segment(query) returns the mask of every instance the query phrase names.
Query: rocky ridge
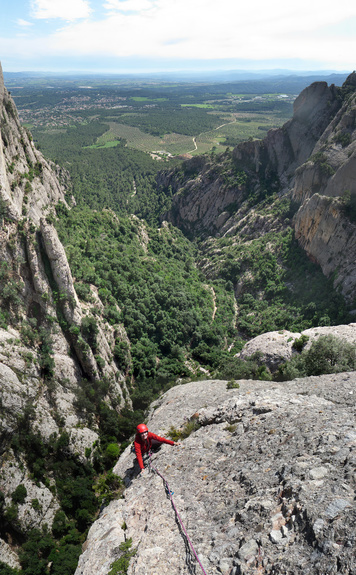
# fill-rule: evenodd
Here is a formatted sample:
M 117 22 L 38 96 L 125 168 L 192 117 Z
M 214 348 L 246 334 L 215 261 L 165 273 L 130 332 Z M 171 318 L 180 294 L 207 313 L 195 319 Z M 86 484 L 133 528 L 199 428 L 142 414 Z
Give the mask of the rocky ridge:
M 221 573 L 225 575 L 291 573 L 296 574 L 355 573 L 355 504 L 356 460 L 355 407 L 356 379 L 354 372 L 301 379 L 286 383 L 241 381 L 239 389 L 228 389 L 224 381 L 202 381 L 174 387 L 153 405 L 148 422 L 149 428 L 159 434 L 167 434 L 171 428 L 184 429 L 187 423 L 193 421 L 195 430 L 176 449 L 166 445 L 153 458 L 153 464 L 165 478 L 173 492 L 174 501 L 206 573 Z M 107 575 L 113 562 L 121 555 L 120 544 L 131 538 L 136 554 L 130 561 L 129 575 L 162 575 L 166 573 L 202 573 L 190 550 L 185 537 L 179 529 L 170 500 L 166 497 L 162 479 L 155 473 L 146 471 L 143 477 L 133 478 L 130 471 L 134 456 L 128 447 L 113 470 L 124 478 L 127 486 L 123 499 L 111 502 L 91 528 L 75 575 L 86 575 L 94 571 L 99 575 Z
M 2 210 L 6 209 L 7 217 L 17 222 L 23 217 L 28 215 L 33 223 L 38 224 L 41 217 L 50 214 L 53 207 L 58 201 L 65 202 L 64 191 L 54 173 L 53 165 L 49 164 L 34 146 L 30 132 L 25 127 L 21 126 L 15 105 L 4 85 L 2 69 L 0 63 L 0 100 L 1 120 L 0 126 L 1 130 L 0 151 L 0 195 Z
M 109 407 L 119 410 L 126 402 L 122 395 L 127 393 L 124 376 L 117 367 L 113 357 L 113 349 L 117 340 L 128 340 L 122 325 L 110 326 L 101 316 L 103 306 L 96 288 L 92 286 L 91 303 L 80 301 L 77 296 L 73 277 L 62 245 L 53 224 L 54 210 L 58 201 L 67 206 L 68 193 L 56 175 L 56 168 L 47 162 L 34 145 L 30 134 L 20 123 L 14 103 L 4 84 L 2 71 L 0 66 L 0 305 L 0 490 L 4 496 L 4 507 L 11 506 L 13 492 L 19 484 L 23 485 L 27 493 L 25 500 L 18 505 L 17 522 L 19 534 L 47 524 L 50 528 L 59 505 L 53 489 L 31 478 L 24 454 L 10 448 L 11 438 L 21 426 L 28 425 L 31 432 L 37 434 L 45 441 L 62 434 L 69 434 L 68 453 L 86 460 L 84 454 L 86 449 L 90 450 L 99 437 L 95 420 L 90 428 L 79 412 L 76 404 L 82 381 L 88 379 L 94 382 L 105 378 L 108 383 L 108 391 L 105 399 Z M 8 544 L 11 539 L 5 529 L 1 534 L 1 560 L 12 566 L 19 566 L 16 553 Z M 83 324 L 86 320 L 95 330 L 95 349 L 83 338 Z M 33 507 L 34 500 L 39 503 Z
M 341 107 L 321 136 L 314 148 L 310 159 L 301 165 L 296 172 L 292 198 L 301 204 L 295 218 L 295 233 L 300 243 L 310 257 L 319 263 L 327 277 L 336 272 L 334 285 L 339 287 L 346 298 L 350 301 L 354 298 L 356 275 L 354 264 L 356 252 L 355 242 L 356 223 L 348 217 L 349 207 L 346 197 L 354 198 L 356 193 L 356 180 L 355 176 L 356 160 L 356 73 L 352 73 L 343 85 L 343 89 L 346 94 Z

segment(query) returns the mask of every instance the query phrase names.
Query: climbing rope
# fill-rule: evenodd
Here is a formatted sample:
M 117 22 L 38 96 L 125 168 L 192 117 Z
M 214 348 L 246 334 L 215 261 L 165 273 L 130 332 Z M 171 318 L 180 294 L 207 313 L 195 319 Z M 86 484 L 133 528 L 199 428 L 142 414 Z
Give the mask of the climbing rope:
M 190 538 L 186 530 L 172 497 L 173 492 L 171 490 L 165 477 L 159 472 L 157 468 L 152 465 L 151 454 L 151 450 L 149 453 L 149 468 L 158 475 L 162 479 L 165 486 L 166 492 L 169 497 L 177 518 L 191 548 L 196 559 L 202 570 L 204 575 L 208 575 L 207 574 L 201 562 L 198 557 Z

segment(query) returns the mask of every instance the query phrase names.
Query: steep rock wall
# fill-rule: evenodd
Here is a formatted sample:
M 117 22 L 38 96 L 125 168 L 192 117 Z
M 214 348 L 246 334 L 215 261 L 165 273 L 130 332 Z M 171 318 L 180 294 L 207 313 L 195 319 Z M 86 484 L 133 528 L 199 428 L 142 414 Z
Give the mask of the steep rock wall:
M 2 169 L 0 174 L 1 214 L 0 247 L 1 259 L 9 270 L 8 281 L 13 278 L 18 287 L 15 304 L 10 301 L 9 307 L 15 324 L 32 316 L 34 307 L 40 308 L 37 314 L 43 323 L 48 315 L 58 321 L 57 312 L 62 313 L 73 333 L 80 330 L 83 317 L 91 313 L 91 309 L 79 301 L 76 293 L 72 276 L 64 250 L 53 224 L 46 219 L 46 215 L 52 215 L 53 209 L 58 201 L 65 203 L 65 190 L 60 184 L 52 168 L 35 148 L 27 132 L 21 127 L 15 106 L 4 85 L 2 71 L 0 70 L 1 117 L 0 162 Z M 54 329 L 53 335 L 59 354 L 68 355 L 70 345 L 74 346 L 76 355 L 73 362 L 77 364 L 72 374 L 72 381 L 76 380 L 79 368 L 86 376 L 94 378 L 101 377 L 104 373 L 99 369 L 91 349 L 72 335 Z M 99 320 L 100 324 L 98 338 L 101 344 L 103 358 L 105 362 L 104 374 L 115 380 L 124 380 L 112 359 L 113 339 L 112 328 Z M 120 385 L 117 390 L 121 394 Z
M 120 410 L 125 403 L 123 395 L 126 391 L 125 378 L 116 365 L 113 354 L 116 339 L 128 340 L 122 325 L 110 326 L 100 314 L 104 307 L 93 286 L 91 304 L 79 301 L 65 252 L 53 224 L 56 204 L 60 201 L 66 204 L 66 191 L 57 178 L 54 167 L 48 163 L 34 146 L 30 133 L 21 126 L 13 100 L 4 85 L 2 71 L 0 66 L 0 490 L 4 497 L 4 508 L 11 508 L 13 492 L 20 483 L 28 491 L 25 500 L 17 505 L 16 532 L 8 534 L 6 525 L 0 526 L 0 560 L 14 567 L 19 566 L 16 551 L 16 541 L 32 528 L 51 527 L 59 502 L 52 487 L 34 479 L 27 465 L 25 454 L 11 444 L 13 436 L 19 433 L 32 433 L 46 443 L 63 435 L 68 438 L 67 457 L 78 457 L 83 463 L 88 459 L 85 455 L 99 438 L 96 420 L 89 425 L 77 405 L 82 383 L 89 379 L 95 382 L 104 378 L 107 382 L 107 393 L 105 400 L 112 409 Z M 97 332 L 95 354 L 82 335 L 82 321 L 88 317 L 95 322 Z
M 271 130 L 264 140 L 241 144 L 235 148 L 233 154 L 235 159 L 243 166 L 250 166 L 252 160 L 256 174 L 265 176 L 274 171 L 280 179 L 283 185 L 288 185 L 288 179 L 294 172 L 310 155 L 317 142 L 340 107 L 340 101 L 338 91 L 334 86 L 328 86 L 326 82 L 315 82 L 304 90 L 296 99 L 293 106 L 293 118 L 280 129 Z
M 335 273 L 334 287 L 339 287 L 346 299 L 350 302 L 354 301 L 356 285 L 356 225 L 345 216 L 343 206 L 337 201 L 331 201 L 330 197 L 315 194 L 309 199 L 305 200 L 295 217 L 295 234 L 301 245 L 310 257 L 321 265 L 324 274 L 328 276 Z
M 300 243 L 310 257 L 319 263 L 327 276 L 336 273 L 334 285 L 338 286 L 347 300 L 354 301 L 356 285 L 356 266 L 355 235 L 356 229 L 353 216 L 350 220 L 349 210 L 356 196 L 356 96 L 354 89 L 355 73 L 348 78 L 343 87 L 348 92 L 342 107 L 318 142 L 309 161 L 304 164 L 296 171 L 295 182 L 292 191 L 292 198 L 301 205 L 295 218 L 295 233 Z
M 274 169 L 279 177 L 282 192 L 287 194 L 300 206 L 294 220 L 294 228 L 297 239 L 310 258 L 319 264 L 327 277 L 336 273 L 334 285 L 339 288 L 349 303 L 354 299 L 356 291 L 356 279 L 355 224 L 350 219 L 345 197 L 354 198 L 356 193 L 356 116 L 355 72 L 348 78 L 341 89 L 321 83 L 313 84 L 299 95 L 295 102 L 293 119 L 280 130 L 269 133 L 264 141 L 248 144 L 264 150 L 264 160 L 256 164 L 256 172 Z M 242 164 L 249 162 L 247 150 L 244 144 L 233 151 Z M 251 156 L 261 156 L 261 151 L 257 154 L 255 150 Z
M 1 112 L 0 123 L 1 134 L 0 145 L 0 199 L 6 206 L 8 217 L 16 221 L 27 214 L 34 223 L 38 224 L 41 216 L 51 213 L 53 206 L 60 200 L 65 203 L 64 191 L 55 176 L 53 169 L 34 145 L 30 134 L 27 129 L 21 126 L 15 105 L 4 85 L 2 70 L 0 67 L 0 108 Z
M 232 210 L 228 207 L 238 206 L 243 202 L 244 186 L 237 182 L 232 186 L 227 186 L 220 174 L 214 159 L 210 160 L 203 156 L 196 156 L 183 164 L 183 172 L 162 172 L 158 174 L 157 185 L 163 188 L 172 190 L 174 194 L 172 201 L 172 208 L 162 217 L 191 235 L 201 232 L 209 234 L 216 234 L 231 216 Z

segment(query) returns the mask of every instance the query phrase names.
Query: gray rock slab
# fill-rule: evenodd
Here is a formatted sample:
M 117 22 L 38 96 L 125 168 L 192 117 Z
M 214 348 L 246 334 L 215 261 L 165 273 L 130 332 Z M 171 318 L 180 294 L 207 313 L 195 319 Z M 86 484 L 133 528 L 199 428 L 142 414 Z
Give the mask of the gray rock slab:
M 177 447 L 166 445 L 152 457 L 152 464 L 167 481 L 176 507 L 194 547 L 207 573 L 255 573 L 259 567 L 271 575 L 277 564 L 281 573 L 289 572 L 297 575 L 345 572 L 356 573 L 355 559 L 352 550 L 356 542 L 356 512 L 354 499 L 356 458 L 354 395 L 356 380 L 354 372 L 335 375 L 306 378 L 285 383 L 241 380 L 239 389 L 228 390 L 224 381 L 214 380 L 194 382 L 172 388 L 153 404 L 148 421 L 149 429 L 161 435 L 167 435 L 171 426 L 179 430 L 193 417 L 201 426 Z M 200 569 L 178 523 L 176 513 L 166 492 L 164 480 L 153 471 L 146 470 L 142 477 L 136 478 L 130 473 L 135 458 L 128 447 L 113 470 L 127 480 L 124 499 L 110 504 L 119 508 L 117 526 L 123 518 L 126 526 L 125 537 L 131 537 L 138 554 L 130 561 L 129 575 L 199 573 Z M 89 575 L 91 563 L 96 566 L 96 548 L 89 535 L 86 545 L 87 568 L 75 574 Z M 107 567 L 95 567 L 97 575 L 108 575 Z M 114 549 L 107 546 L 106 553 L 112 558 Z M 345 449 L 347 453 L 339 458 L 335 455 Z M 243 427 L 235 434 L 234 425 Z

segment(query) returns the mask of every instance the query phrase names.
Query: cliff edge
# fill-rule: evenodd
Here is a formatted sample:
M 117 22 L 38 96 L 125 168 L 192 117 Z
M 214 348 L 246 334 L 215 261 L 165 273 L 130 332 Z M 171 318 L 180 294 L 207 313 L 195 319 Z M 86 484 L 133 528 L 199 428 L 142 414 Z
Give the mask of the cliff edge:
M 164 435 L 173 427 L 176 431 L 186 429 L 188 421 L 195 430 L 177 447 L 164 446 L 153 458 L 153 464 L 167 480 L 176 506 L 206 573 L 221 573 L 225 575 L 291 573 L 296 574 L 355 573 L 356 566 L 354 554 L 356 509 L 354 495 L 356 480 L 356 443 L 354 401 L 356 378 L 354 372 L 295 380 L 287 383 L 241 381 L 239 389 L 228 389 L 224 381 L 202 381 L 174 387 L 153 405 L 148 425 L 152 431 Z M 126 479 L 127 488 L 122 499 L 109 503 L 91 528 L 75 575 L 107 575 L 113 562 L 121 556 L 120 544 L 132 538 L 132 547 L 137 553 L 131 558 L 128 574 L 133 575 L 185 573 L 189 574 L 202 572 L 193 556 L 186 537 L 179 527 L 175 511 L 166 495 L 162 479 L 156 473 L 146 471 L 144 477 L 129 479 L 133 457 L 129 446 L 113 470 Z

